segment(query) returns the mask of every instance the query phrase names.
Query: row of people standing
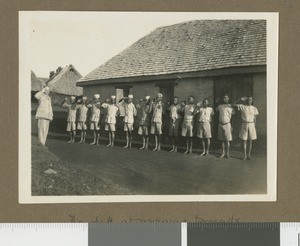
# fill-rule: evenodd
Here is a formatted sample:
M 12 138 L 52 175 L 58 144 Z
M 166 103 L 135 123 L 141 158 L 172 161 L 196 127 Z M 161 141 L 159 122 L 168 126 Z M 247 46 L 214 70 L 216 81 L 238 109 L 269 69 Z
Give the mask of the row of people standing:
M 76 129 L 81 131 L 81 139 L 79 143 L 85 143 L 87 124 L 87 113 L 89 108 L 91 109 L 90 128 L 93 132 L 94 136 L 94 141 L 90 144 L 99 144 L 100 130 L 100 117 L 101 107 L 105 112 L 105 129 L 109 135 L 109 140 L 108 147 L 113 147 L 114 145 L 117 118 L 120 114 L 120 108 L 124 108 L 124 130 L 126 133 L 126 144 L 123 148 L 130 148 L 132 144 L 133 130 L 134 123 L 138 110 L 140 113 L 138 119 L 138 134 L 142 136 L 143 142 L 141 149 L 148 149 L 149 145 L 149 134 L 154 135 L 155 143 L 155 147 L 153 151 L 161 151 L 161 139 L 163 124 L 162 118 L 164 113 L 168 112 L 170 116 L 169 133 L 172 139 L 172 148 L 169 152 L 177 152 L 179 140 L 179 136 L 186 137 L 186 149 L 185 154 L 192 154 L 194 132 L 198 138 L 202 138 L 203 151 L 202 156 L 209 155 L 211 134 L 211 123 L 215 113 L 213 109 L 209 105 L 209 101 L 206 97 L 202 103 L 195 104 L 195 100 L 193 96 L 189 96 L 187 102 L 179 104 L 178 97 L 174 97 L 171 105 L 163 105 L 162 100 L 163 94 L 159 93 L 153 101 L 148 95 L 136 105 L 133 104 L 133 95 L 124 98 L 117 103 L 114 94 L 110 99 L 101 104 L 99 94 L 95 94 L 93 99 L 89 101 L 84 97 L 78 101 L 72 95 L 70 102 L 66 98 L 62 105 L 69 108 L 69 112 L 67 122 L 67 131 L 70 132 L 70 143 L 75 142 Z M 239 136 L 243 140 L 244 154 L 244 159 L 251 159 L 252 144 L 252 140 L 256 139 L 255 120 L 258 113 L 257 109 L 252 105 L 252 97 L 243 98 L 237 103 L 233 105 L 229 104 L 229 96 L 224 94 L 223 103 L 216 108 L 219 115 L 218 120 L 218 138 L 222 143 L 222 152 L 220 157 L 230 158 L 230 143 L 232 140 L 232 127 L 231 125 L 232 117 L 237 110 L 241 111 L 242 123 Z M 198 122 L 196 132 L 193 128 L 196 114 Z M 77 128 L 76 126 L 76 113 L 78 109 L 78 113 Z M 247 151 L 247 142 L 249 139 L 249 145 Z

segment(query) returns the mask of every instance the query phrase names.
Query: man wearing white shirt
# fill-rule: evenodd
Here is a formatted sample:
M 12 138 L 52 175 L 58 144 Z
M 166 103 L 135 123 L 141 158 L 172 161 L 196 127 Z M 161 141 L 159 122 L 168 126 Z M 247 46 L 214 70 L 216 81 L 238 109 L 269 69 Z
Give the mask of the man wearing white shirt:
M 133 95 L 129 94 L 128 97 L 121 100 L 121 103 L 124 108 L 125 112 L 124 121 L 124 130 L 126 133 L 126 146 L 125 144 L 124 148 L 131 148 L 132 142 L 132 134 L 133 130 L 134 118 L 137 114 L 137 111 L 135 106 L 132 101 L 133 101 Z
M 116 104 L 116 97 L 117 96 L 113 95 L 111 97 L 110 103 L 104 103 L 103 102 L 102 107 L 106 109 L 107 113 L 106 112 L 105 125 L 105 131 L 108 131 L 109 135 L 109 144 L 106 146 L 109 147 L 114 147 L 115 133 L 116 129 L 115 124 L 116 126 L 116 118 L 119 113 L 119 109 L 117 105 Z
M 230 99 L 228 95 L 224 95 L 223 100 L 223 104 L 219 105 L 216 109 L 216 110 L 219 114 L 218 135 L 218 139 L 223 142 L 222 143 L 222 152 L 220 158 L 224 158 L 225 154 L 227 159 L 231 158 L 230 157 L 230 143 L 232 140 L 232 129 L 231 124 L 232 116 L 236 114 L 234 109 L 229 102 Z
M 50 121 L 54 120 L 53 119 L 53 112 L 52 108 L 51 99 L 49 95 L 50 90 L 49 87 L 44 87 L 41 91 L 35 94 L 35 97 L 38 101 L 38 106 L 36 114 L 36 118 L 38 121 L 38 139 L 44 148 L 48 148 L 45 145 L 46 140 L 48 134 Z
M 256 107 L 253 106 L 253 98 L 250 96 L 241 99 L 242 103 L 233 105 L 235 107 L 241 112 L 242 124 L 240 129 L 239 136 L 243 141 L 243 146 L 244 156 L 243 160 L 252 160 L 251 154 L 252 150 L 252 141 L 257 139 L 257 135 L 255 126 L 256 122 L 256 117 L 259 113 Z M 247 141 L 249 141 L 249 145 L 248 154 L 247 152 Z

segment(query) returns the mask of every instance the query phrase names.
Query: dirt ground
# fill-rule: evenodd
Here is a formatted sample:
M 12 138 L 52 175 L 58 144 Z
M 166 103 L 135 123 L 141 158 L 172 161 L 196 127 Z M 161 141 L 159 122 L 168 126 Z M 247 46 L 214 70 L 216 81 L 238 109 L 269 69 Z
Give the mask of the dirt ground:
M 83 194 L 87 195 L 94 194 L 141 194 L 145 195 L 164 194 L 262 194 L 267 192 L 266 156 L 256 154 L 253 161 L 242 161 L 240 152 L 232 150 L 232 159 L 218 159 L 219 151 L 213 151 L 210 156 L 200 157 L 198 153 L 187 155 L 180 153 L 169 154 L 166 150 L 159 152 L 140 150 L 135 146 L 131 149 L 123 149 L 120 141 L 115 148 L 104 147 L 108 140 L 102 140 L 100 146 L 94 146 L 66 143 L 67 135 L 56 135 L 50 134 L 47 141 L 48 150 L 45 157 L 45 153 L 39 153 L 37 147 L 33 148 L 33 161 L 32 165 L 33 175 L 33 195 L 70 195 Z M 59 172 L 56 174 L 45 174 L 44 171 L 50 168 Z M 36 141 L 35 135 L 32 141 Z

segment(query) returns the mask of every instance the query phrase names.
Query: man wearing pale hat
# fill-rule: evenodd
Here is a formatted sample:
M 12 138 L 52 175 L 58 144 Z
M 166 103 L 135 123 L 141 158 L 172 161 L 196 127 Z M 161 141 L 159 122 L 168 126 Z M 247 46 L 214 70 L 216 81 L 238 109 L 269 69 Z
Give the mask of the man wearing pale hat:
M 87 126 L 86 124 L 88 108 L 87 105 L 87 97 L 85 96 L 83 96 L 81 100 L 78 100 L 79 105 L 78 106 L 78 114 L 79 112 L 78 118 L 77 129 L 81 131 L 81 138 L 79 142 L 80 144 L 84 144 L 85 143 L 86 135 Z
M 49 87 L 44 87 L 41 91 L 35 94 L 35 97 L 38 101 L 38 106 L 36 114 L 36 118 L 38 121 L 38 139 L 44 148 L 48 148 L 45 145 L 49 129 L 49 124 L 53 119 L 53 112 L 51 103 L 51 99 L 49 95 L 50 90 Z
M 69 132 L 70 136 L 70 141 L 69 139 L 68 143 L 73 143 L 75 142 L 76 132 L 76 114 L 78 107 L 78 106 L 75 99 L 76 99 L 75 96 L 71 96 L 70 98 L 70 102 L 68 102 L 68 98 L 65 98 L 62 106 L 68 108 L 67 127 L 67 132 Z
M 140 102 L 137 106 L 137 107 L 141 109 L 141 117 L 140 115 L 139 125 L 138 134 L 142 136 L 143 140 L 143 146 L 139 149 L 148 149 L 149 137 L 150 118 L 151 107 L 151 103 L 150 96 L 146 96 L 145 99 Z
M 105 125 L 105 131 L 108 131 L 109 135 L 109 144 L 106 146 L 109 147 L 114 147 L 115 133 L 116 129 L 115 124 L 116 126 L 116 117 L 119 113 L 119 109 L 116 104 L 116 96 L 114 95 L 112 95 L 109 103 L 106 102 L 102 104 L 102 107 L 106 109 L 107 113 L 106 112 Z
M 160 93 L 158 93 L 154 103 L 152 105 L 152 110 L 151 108 L 152 113 L 151 126 L 151 134 L 155 136 L 155 149 L 154 147 L 153 151 L 160 151 L 161 149 L 161 145 L 162 125 L 162 115 L 164 112 L 164 106 L 162 102 L 162 97 L 164 96 Z
M 133 95 L 129 94 L 127 98 L 125 98 L 121 99 L 121 104 L 124 108 L 125 112 L 124 121 L 124 130 L 126 133 L 126 145 L 123 147 L 126 148 L 131 148 L 132 142 L 132 134 L 133 130 L 134 118 L 137 114 L 137 111 L 135 106 L 133 103 Z
M 100 118 L 100 110 L 101 104 L 99 98 L 100 100 L 100 96 L 99 94 L 95 94 L 93 99 L 88 103 L 87 107 L 90 108 L 91 108 L 90 129 L 93 131 L 94 139 L 92 143 L 89 145 L 97 145 L 99 144 L 99 140 L 100 134 L 99 132 L 100 130 L 99 122 Z

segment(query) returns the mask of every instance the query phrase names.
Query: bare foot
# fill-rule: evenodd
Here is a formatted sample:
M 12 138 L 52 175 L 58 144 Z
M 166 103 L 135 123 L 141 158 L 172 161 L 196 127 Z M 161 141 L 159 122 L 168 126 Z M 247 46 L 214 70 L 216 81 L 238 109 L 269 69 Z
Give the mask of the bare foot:
M 157 147 L 153 149 L 153 151 L 157 151 L 158 148 Z
M 111 145 L 111 143 L 110 143 L 106 145 L 106 147 L 110 147 Z
M 129 146 L 127 145 L 122 148 L 129 148 Z
M 48 147 L 44 145 L 42 145 L 43 148 L 48 149 Z
M 70 141 L 67 141 L 67 143 L 72 143 L 72 140 L 68 140 Z
M 114 144 L 111 144 L 110 147 L 114 147 Z
M 174 153 L 178 152 L 177 151 L 177 148 L 175 148 L 173 152 Z
M 93 142 L 88 145 L 95 145 L 96 143 L 97 142 Z
M 148 150 L 148 146 L 147 146 L 143 149 Z
M 230 156 L 228 155 L 225 156 L 227 157 L 225 158 L 230 159 Z
M 187 150 L 183 153 L 186 154 L 190 153 L 189 152 L 189 150 Z
M 248 160 L 252 160 L 254 159 L 250 156 L 248 156 Z
M 143 146 L 138 149 L 142 150 L 145 149 L 145 146 Z
M 80 141 L 79 140 L 78 144 L 82 144 L 84 142 Z
M 157 151 L 161 151 L 161 148 L 159 147 L 158 146 Z
M 245 160 L 243 161 L 247 160 L 247 156 L 243 156 L 245 157 L 241 160 Z
M 175 149 L 173 148 L 168 152 L 170 153 L 174 152 Z
M 204 156 L 205 154 L 205 152 L 201 153 L 201 156 Z
M 224 158 L 225 154 L 223 154 L 218 158 Z

